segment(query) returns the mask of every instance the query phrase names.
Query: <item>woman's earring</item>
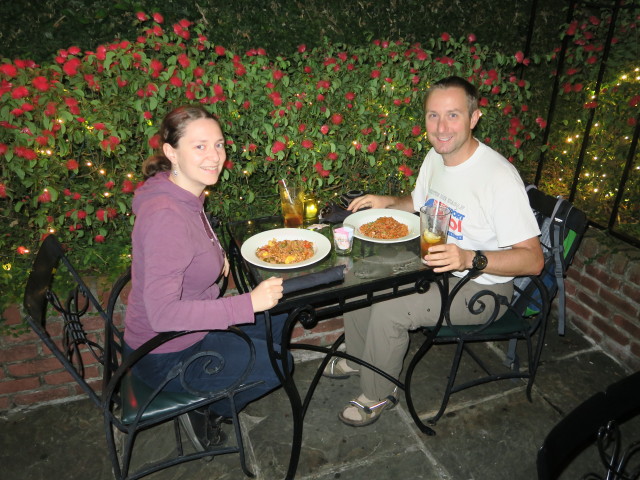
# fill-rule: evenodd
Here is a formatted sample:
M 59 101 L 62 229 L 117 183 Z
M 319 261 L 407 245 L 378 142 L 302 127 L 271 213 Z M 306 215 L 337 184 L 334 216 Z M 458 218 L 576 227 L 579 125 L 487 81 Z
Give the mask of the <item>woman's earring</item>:
M 176 177 L 178 176 L 178 170 L 176 169 L 172 171 L 173 176 Z

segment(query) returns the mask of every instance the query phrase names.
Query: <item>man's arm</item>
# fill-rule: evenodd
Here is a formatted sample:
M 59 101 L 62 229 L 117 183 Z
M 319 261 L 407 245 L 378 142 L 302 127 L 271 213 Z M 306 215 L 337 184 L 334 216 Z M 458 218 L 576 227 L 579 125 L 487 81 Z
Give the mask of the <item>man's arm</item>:
M 481 272 L 497 275 L 506 276 L 539 275 L 544 265 L 544 258 L 538 237 L 533 237 L 513 245 L 511 249 L 496 251 L 482 251 L 488 260 L 487 267 Z M 476 252 L 472 250 L 464 250 L 454 244 L 431 246 L 429 255 L 425 256 L 428 265 L 434 267 L 434 272 L 462 271 L 472 268 L 472 261 Z
M 385 196 L 368 194 L 363 196 L 355 198 L 348 206 L 348 210 L 355 212 L 363 208 L 375 208 L 379 209 L 386 208 L 393 208 L 410 212 L 415 212 L 411 195 L 399 197 L 393 196 Z

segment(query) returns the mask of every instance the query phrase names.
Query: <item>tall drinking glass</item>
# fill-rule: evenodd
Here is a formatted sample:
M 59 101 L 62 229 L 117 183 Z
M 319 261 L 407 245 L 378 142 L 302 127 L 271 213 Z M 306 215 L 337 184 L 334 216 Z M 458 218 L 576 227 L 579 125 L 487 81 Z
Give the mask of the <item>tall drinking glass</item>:
M 304 201 L 305 197 L 304 192 L 304 188 L 300 186 L 292 186 L 282 181 L 279 184 L 279 189 L 282 212 L 285 227 L 295 228 L 302 226 L 304 213 Z
M 422 261 L 426 266 L 425 256 L 429 254 L 428 248 L 434 245 L 446 244 L 451 213 L 450 209 L 444 206 L 439 202 L 435 201 L 431 205 L 421 207 L 420 212 L 420 253 Z

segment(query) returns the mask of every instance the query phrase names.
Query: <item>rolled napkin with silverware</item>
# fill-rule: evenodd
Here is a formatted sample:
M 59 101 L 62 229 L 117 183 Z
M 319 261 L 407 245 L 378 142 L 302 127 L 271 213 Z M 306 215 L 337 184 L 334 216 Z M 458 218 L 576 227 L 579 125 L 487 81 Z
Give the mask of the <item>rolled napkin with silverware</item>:
M 339 265 L 317 272 L 297 277 L 286 279 L 283 282 L 283 294 L 288 294 L 332 283 L 344 281 L 345 265 Z

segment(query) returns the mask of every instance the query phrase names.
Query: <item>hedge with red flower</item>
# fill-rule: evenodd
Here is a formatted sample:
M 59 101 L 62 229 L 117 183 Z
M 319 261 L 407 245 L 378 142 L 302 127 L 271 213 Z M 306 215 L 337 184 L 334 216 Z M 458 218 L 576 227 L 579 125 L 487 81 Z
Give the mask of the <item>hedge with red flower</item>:
M 139 168 L 144 158 L 160 147 L 157 127 L 165 114 L 179 104 L 199 103 L 220 118 L 227 140 L 228 161 L 218 184 L 210 189 L 207 210 L 229 220 L 278 212 L 276 181 L 284 177 L 303 182 L 323 200 L 352 187 L 380 193 L 409 192 L 428 146 L 424 132 L 423 95 L 433 81 L 453 74 L 468 78 L 480 88 L 482 117 L 475 135 L 518 163 L 546 121 L 525 106 L 532 95 L 529 83 L 517 77 L 516 68 L 540 60 L 523 58 L 518 52 L 495 52 L 477 43 L 474 35 L 459 39 L 447 33 L 422 45 L 375 40 L 368 48 L 326 44 L 316 49 L 301 46 L 288 57 L 271 57 L 261 48 L 235 53 L 214 42 L 204 25 L 185 20 L 166 27 L 160 14 L 148 15 L 141 12 L 136 16 L 141 25 L 140 36 L 133 41 L 123 40 L 87 51 L 75 46 L 59 51 L 49 65 L 37 65 L 27 60 L 0 59 L 0 204 L 3 232 L 12 232 L 0 240 L 2 262 L 8 274 L 2 284 L 6 302 L 16 298 L 32 259 L 18 247 L 33 252 L 44 235 L 53 232 L 85 262 L 83 267 L 119 271 L 118 265 L 127 262 L 132 223 L 131 198 L 142 179 Z

